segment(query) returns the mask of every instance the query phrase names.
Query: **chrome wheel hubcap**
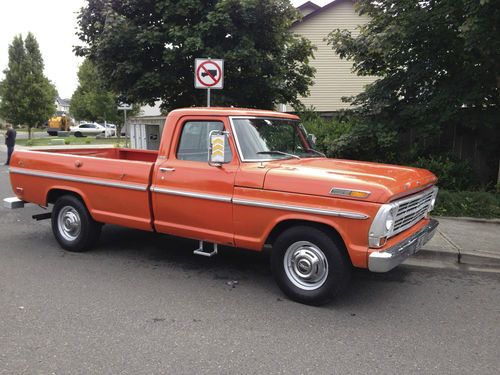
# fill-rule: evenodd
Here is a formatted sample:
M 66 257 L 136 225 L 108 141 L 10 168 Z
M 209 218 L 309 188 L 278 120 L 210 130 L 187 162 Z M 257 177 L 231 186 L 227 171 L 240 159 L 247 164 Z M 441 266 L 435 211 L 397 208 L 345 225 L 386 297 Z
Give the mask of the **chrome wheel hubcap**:
M 284 257 L 284 265 L 287 276 L 292 283 L 299 288 L 305 290 L 315 290 L 322 286 L 326 280 L 328 275 L 328 263 L 324 253 L 319 247 L 307 241 L 300 241 L 291 245 L 287 250 Z
M 69 206 L 64 206 L 60 211 L 58 215 L 58 228 L 59 232 L 64 239 L 68 241 L 73 241 L 77 239 L 81 232 L 81 219 L 79 214 L 77 210 Z

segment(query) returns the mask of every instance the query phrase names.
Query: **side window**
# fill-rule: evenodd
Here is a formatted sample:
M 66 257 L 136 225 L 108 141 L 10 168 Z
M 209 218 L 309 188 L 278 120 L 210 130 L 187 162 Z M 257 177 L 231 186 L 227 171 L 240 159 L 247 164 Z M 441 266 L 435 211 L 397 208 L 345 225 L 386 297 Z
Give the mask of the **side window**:
M 210 122 L 206 121 L 189 121 L 184 124 L 177 152 L 177 159 L 182 160 L 196 161 L 203 162 L 207 162 L 208 155 L 209 135 L 212 130 L 224 130 L 223 122 L 213 121 Z M 232 155 L 230 146 L 226 140 L 225 149 L 225 160 L 232 160 Z

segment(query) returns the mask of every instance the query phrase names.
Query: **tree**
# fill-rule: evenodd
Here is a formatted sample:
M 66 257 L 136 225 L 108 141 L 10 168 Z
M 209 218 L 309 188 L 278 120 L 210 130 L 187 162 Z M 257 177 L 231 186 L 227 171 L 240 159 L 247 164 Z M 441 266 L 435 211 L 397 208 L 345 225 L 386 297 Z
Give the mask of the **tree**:
M 21 35 L 16 36 L 9 48 L 9 61 L 7 69 L 4 70 L 5 78 L 0 84 L 0 115 L 12 124 L 28 125 L 29 129 L 29 135 L 31 138 L 31 128 L 43 124 L 55 111 L 55 99 L 57 96 L 57 92 L 53 84 L 43 74 L 44 65 L 37 41 L 32 33 L 29 32 L 24 42 Z
M 290 103 L 299 107 L 298 95 L 306 96 L 315 70 L 308 65 L 313 49 L 309 41 L 292 34 L 288 29 L 300 16 L 288 0 L 184 0 L 180 1 L 164 0 L 88 0 L 87 6 L 82 9 L 78 18 L 80 40 L 86 45 L 75 48 L 76 54 L 87 57 L 96 64 L 113 90 L 122 94 L 130 101 L 152 104 L 160 98 L 164 110 L 185 106 L 199 105 L 205 102 L 205 91 L 194 89 L 194 60 L 198 57 L 225 58 L 225 89 L 212 94 L 215 104 L 267 108 L 272 108 L 279 103 Z
M 351 59 L 354 63 L 354 70 L 360 75 L 371 75 L 380 77 L 363 92 L 352 99 L 362 112 L 390 124 L 399 129 L 412 128 L 432 138 L 446 124 L 459 124 L 469 128 L 498 125 L 500 97 L 500 8 L 497 0 L 431 0 L 427 1 L 405 0 L 361 0 L 356 3 L 360 13 L 369 15 L 370 21 L 360 29 L 359 35 L 355 36 L 345 30 L 335 29 L 329 36 L 328 41 L 341 57 Z
M 117 122 L 119 118 L 117 111 L 117 95 L 108 90 L 100 77 L 96 68 L 91 61 L 85 60 L 81 65 L 78 72 L 78 76 L 79 84 L 72 96 L 70 104 L 70 113 L 78 120 L 86 120 L 104 122 L 102 121 Z

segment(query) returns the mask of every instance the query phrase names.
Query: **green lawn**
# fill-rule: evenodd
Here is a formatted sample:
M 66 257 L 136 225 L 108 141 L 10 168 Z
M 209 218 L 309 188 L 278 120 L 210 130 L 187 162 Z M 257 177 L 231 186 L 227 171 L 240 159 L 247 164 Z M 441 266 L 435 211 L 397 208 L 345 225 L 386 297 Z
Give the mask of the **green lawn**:
M 26 139 L 17 139 L 16 142 L 17 145 L 26 146 L 45 146 L 52 145 L 50 140 L 59 139 L 63 139 L 65 142 L 65 144 L 74 145 L 82 145 L 105 144 L 109 144 L 111 147 L 119 143 L 118 139 L 114 138 L 105 138 L 85 137 L 77 137 L 72 136 L 68 137 L 56 137 L 38 138 L 34 138 L 30 140 Z M 125 139 L 121 137 L 120 142 L 120 146 L 125 146 Z
M 32 133 L 38 132 L 36 133 L 39 133 L 46 132 L 46 128 L 32 128 Z M 28 128 L 20 128 L 15 130 L 18 132 L 27 133 L 28 133 Z

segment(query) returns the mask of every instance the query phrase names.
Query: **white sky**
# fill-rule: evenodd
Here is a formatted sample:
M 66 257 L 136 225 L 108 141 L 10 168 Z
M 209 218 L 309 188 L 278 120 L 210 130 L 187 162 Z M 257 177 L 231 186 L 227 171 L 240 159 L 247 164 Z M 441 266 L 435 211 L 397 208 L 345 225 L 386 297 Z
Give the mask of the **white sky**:
M 76 14 L 85 3 L 85 0 L 0 0 L 0 79 L 3 79 L 3 71 L 8 65 L 8 47 L 16 34 L 23 34 L 23 39 L 30 30 L 38 41 L 45 65 L 45 74 L 56 86 L 60 96 L 64 98 L 70 98 L 77 85 L 77 71 L 82 59 L 76 57 L 72 50 L 74 45 L 80 44 L 75 34 L 76 30 Z M 312 0 L 317 4 L 322 6 L 332 1 L 330 0 Z M 291 0 L 296 7 L 307 1 L 302 0 Z

